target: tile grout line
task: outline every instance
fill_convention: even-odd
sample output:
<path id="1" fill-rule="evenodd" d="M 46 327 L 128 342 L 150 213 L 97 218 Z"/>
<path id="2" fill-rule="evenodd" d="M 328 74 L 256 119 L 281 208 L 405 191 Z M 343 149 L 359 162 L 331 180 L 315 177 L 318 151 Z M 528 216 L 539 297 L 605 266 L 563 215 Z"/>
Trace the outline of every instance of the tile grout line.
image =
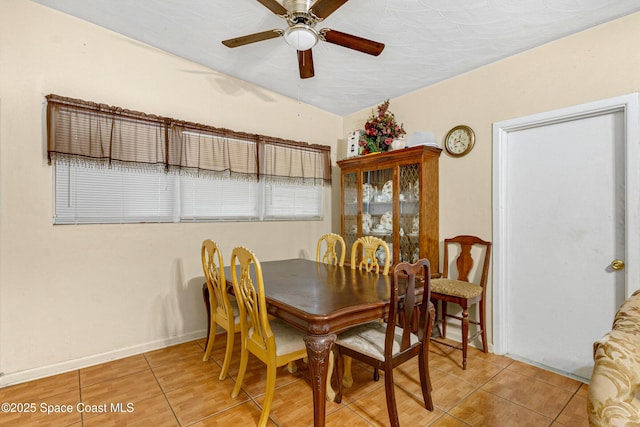
<path id="1" fill-rule="evenodd" d="M 579 391 L 582 386 L 580 385 L 571 395 L 567 401 L 559 411 L 554 417 L 548 417 L 547 415 L 536 410 L 525 406 L 515 401 L 509 399 L 505 399 L 512 403 L 525 409 L 527 409 L 538 414 L 551 419 L 550 425 L 553 425 L 568 406 Z M 531 376 L 514 371 L 514 373 L 518 374 L 533 380 L 558 389 L 568 391 L 566 388 L 559 386 L 534 376 Z M 513 362 L 503 368 L 499 373 L 503 372 L 505 370 L 514 363 Z M 502 397 L 498 395 L 487 390 L 487 392 L 499 398 Z M 489 382 L 489 379 L 485 384 Z"/>
<path id="2" fill-rule="evenodd" d="M 559 412 L 553 420 L 551 425 L 557 421 L 560 416 L 569 405 L 571 402 L 576 396 L 582 387 L 583 386 L 579 386 L 573 393 Z"/>
<path id="3" fill-rule="evenodd" d="M 229 407 L 188 424 L 182 425 L 179 420 L 167 396 L 165 391 L 160 384 L 155 374 L 154 368 L 150 366 L 150 364 L 145 354 L 143 354 L 148 365 L 166 400 L 179 426 L 184 427 L 196 424 L 202 421 L 226 412 L 237 407 L 250 402 L 254 404 L 259 408 L 262 408 L 251 394 L 243 387 L 240 389 L 246 394 L 248 398 L 247 400 L 233 404 Z M 208 361 L 201 361 L 201 363 L 212 363 L 221 368 L 220 363 L 211 355 Z M 226 381 L 227 378 L 235 383 L 235 377 L 227 373 Z M 197 339 L 196 342 L 200 349 L 204 354 L 204 348 Z M 275 421 L 271 420 L 276 424 Z"/>
<path id="4" fill-rule="evenodd" d="M 490 362 L 486 362 L 498 367 L 499 369 L 495 374 L 487 379 L 471 391 L 461 399 L 453 406 L 444 412 L 443 416 L 445 414 L 466 425 L 473 426 L 469 424 L 450 413 L 454 409 L 460 405 L 473 394 L 482 389 L 483 386 L 503 372 L 512 364 L 510 363 L 505 366 L 499 366 L 494 364 Z M 494 394 L 496 396 L 502 399 L 510 402 L 510 401 Z M 462 380 L 470 384 L 468 381 Z M 438 371 L 443 372 L 442 369 Z M 437 370 L 437 368 L 433 368 Z M 439 417 L 439 419 L 443 417 Z"/>
<path id="5" fill-rule="evenodd" d="M 159 382 L 155 372 L 148 359 L 146 354 L 144 353 L 142 354 L 156 382 L 162 393 L 162 394 L 174 417 L 178 426 L 182 426 L 182 425 L 179 420 L 175 411 L 168 398 L 164 389 Z"/>

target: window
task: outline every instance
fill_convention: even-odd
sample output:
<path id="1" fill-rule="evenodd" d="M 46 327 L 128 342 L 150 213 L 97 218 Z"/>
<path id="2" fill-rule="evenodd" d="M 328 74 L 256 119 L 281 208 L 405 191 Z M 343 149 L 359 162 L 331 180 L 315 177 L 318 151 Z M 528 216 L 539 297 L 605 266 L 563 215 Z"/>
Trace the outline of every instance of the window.
<path id="1" fill-rule="evenodd" d="M 54 165 L 55 193 L 55 201 L 54 224 L 122 223 L 159 222 L 173 222 L 179 220 L 179 213 L 176 208 L 177 188 L 177 175 L 158 173 L 148 173 L 74 165 L 60 162 Z"/>
<path id="2" fill-rule="evenodd" d="M 54 224 L 168 222 L 215 221 L 308 220 L 322 219 L 324 184 L 330 182 L 330 153 L 327 147 L 238 132 L 164 118 L 88 102 L 48 95 L 47 126 L 49 160 L 54 167 L 55 193 Z"/>
<path id="3" fill-rule="evenodd" d="M 289 185 L 265 185 L 265 219 L 277 219 L 281 218 L 302 219 L 322 219 L 322 212 L 323 188 L 319 186 Z"/>
<path id="4" fill-rule="evenodd" d="M 230 220 L 260 220 L 260 190 L 258 182 L 226 179 L 215 179 L 197 178 L 186 176 L 180 176 L 181 202 L 181 217 L 183 221 Z"/>
<path id="5" fill-rule="evenodd" d="M 308 220 L 320 220 L 323 216 L 323 186 L 303 185 L 268 184 L 261 182 L 226 179 L 216 179 L 173 174 L 141 172 L 71 165 L 62 162 L 54 165 L 55 175 L 55 209 L 54 224 L 190 222 L 215 221 Z"/>

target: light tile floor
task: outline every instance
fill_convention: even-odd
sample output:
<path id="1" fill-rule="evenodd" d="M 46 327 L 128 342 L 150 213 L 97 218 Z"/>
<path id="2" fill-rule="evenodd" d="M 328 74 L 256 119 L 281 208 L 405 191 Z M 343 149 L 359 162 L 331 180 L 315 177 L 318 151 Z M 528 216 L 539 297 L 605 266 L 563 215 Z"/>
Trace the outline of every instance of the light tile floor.
<path id="1" fill-rule="evenodd" d="M 211 359 L 207 362 L 202 361 L 204 340 L 198 340 L 75 371 L 0 389 L 0 402 L 14 403 L 14 410 L 21 404 L 22 413 L 0 412 L 0 425 L 41 426 L 114 426 L 118 425 L 163 426 L 248 426 L 257 424 L 263 402 L 266 370 L 263 364 L 251 356 L 242 392 L 235 400 L 230 396 L 238 370 L 239 357 L 233 361 L 227 379 L 219 381 L 226 337 L 223 333 L 217 337 Z M 504 357 L 470 350 L 467 370 L 461 370 L 461 352 L 432 343 L 430 354 L 430 367 L 435 411 L 424 410 L 415 359 L 393 371 L 401 426 L 453 426 L 555 426 L 588 426 L 586 411 L 587 384 Z M 354 361 L 354 386 L 345 390 L 342 403 L 327 402 L 327 426 L 389 426 L 383 380 L 373 382 L 371 368 Z M 270 426 L 313 426 L 312 395 L 307 366 L 299 361 L 297 373 L 289 374 L 284 366 L 278 373 Z"/>

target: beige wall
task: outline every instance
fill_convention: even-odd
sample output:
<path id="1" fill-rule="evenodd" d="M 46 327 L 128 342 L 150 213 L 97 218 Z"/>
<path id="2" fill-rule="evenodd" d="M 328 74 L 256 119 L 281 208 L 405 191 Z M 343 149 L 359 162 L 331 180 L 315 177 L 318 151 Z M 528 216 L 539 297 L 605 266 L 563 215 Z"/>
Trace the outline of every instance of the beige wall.
<path id="1" fill-rule="evenodd" d="M 0 385 L 7 384 L 91 364 L 175 342 L 202 336 L 207 330 L 200 290 L 203 279 L 199 255 L 202 238 L 215 238 L 228 257 L 234 245 L 243 244 L 253 249 L 261 260 L 314 256 L 317 237 L 331 230 L 330 190 L 326 191 L 325 221 L 301 222 L 52 226 L 52 169 L 46 163 L 44 131 L 44 96 L 53 93 L 236 130 L 335 146 L 342 133 L 342 118 L 230 77 L 25 0 L 0 1 L 0 373 Z"/>
<path id="2" fill-rule="evenodd" d="M 625 94 L 640 91 L 640 51 L 635 46 L 640 37 L 640 13 L 628 16 L 503 60 L 457 77 L 391 100 L 390 109 L 404 125 L 408 133 L 425 130 L 432 130 L 440 143 L 450 128 L 458 124 L 467 124 L 476 131 L 476 147 L 465 157 L 456 159 L 443 152 L 440 162 L 440 238 L 461 234 L 473 234 L 492 241 L 492 124 L 504 120 Z M 344 118 L 343 133 L 361 127 L 374 106 Z M 488 297 L 489 325 L 491 325 L 491 282 Z M 345 155 L 341 148 L 339 158 Z"/>

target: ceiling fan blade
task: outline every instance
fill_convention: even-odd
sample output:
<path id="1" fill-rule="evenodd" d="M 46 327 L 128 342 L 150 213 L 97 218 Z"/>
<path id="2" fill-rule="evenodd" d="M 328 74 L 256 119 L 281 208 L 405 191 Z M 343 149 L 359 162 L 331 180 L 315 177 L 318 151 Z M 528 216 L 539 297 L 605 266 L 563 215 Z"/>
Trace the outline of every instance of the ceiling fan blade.
<path id="1" fill-rule="evenodd" d="M 233 48 L 257 42 L 274 38 L 281 37 L 283 34 L 282 30 L 271 30 L 252 34 L 235 38 L 222 41 L 224 45 L 230 48 Z"/>
<path id="2" fill-rule="evenodd" d="M 279 15 L 286 15 L 287 11 L 287 9 L 275 0 L 258 0 L 261 4 L 273 12 L 274 14 Z"/>
<path id="3" fill-rule="evenodd" d="M 378 56 L 383 50 L 385 46 L 384 44 L 349 34 L 329 29 L 324 29 L 320 31 L 320 33 L 325 41 L 375 56 Z"/>
<path id="4" fill-rule="evenodd" d="M 317 0 L 310 9 L 310 12 L 318 18 L 325 19 L 341 6 L 349 0 Z"/>
<path id="5" fill-rule="evenodd" d="M 302 79 L 310 78 L 314 76 L 314 68 L 313 63 L 312 48 L 304 51 L 297 51 L 299 67 L 300 77 Z"/>

